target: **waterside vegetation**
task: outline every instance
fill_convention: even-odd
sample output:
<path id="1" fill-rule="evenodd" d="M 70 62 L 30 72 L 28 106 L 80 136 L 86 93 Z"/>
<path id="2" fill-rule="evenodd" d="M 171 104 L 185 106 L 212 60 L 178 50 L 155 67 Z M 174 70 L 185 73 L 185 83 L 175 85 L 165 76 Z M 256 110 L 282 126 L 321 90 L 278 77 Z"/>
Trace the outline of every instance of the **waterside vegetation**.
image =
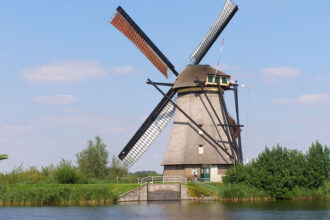
<path id="1" fill-rule="evenodd" d="M 215 196 L 220 200 L 229 200 L 233 201 L 244 200 L 276 200 L 291 199 L 295 200 L 306 199 L 325 199 L 330 200 L 330 183 L 329 179 L 330 169 L 330 151 L 328 147 L 316 142 L 311 145 L 306 155 L 296 150 L 290 150 L 284 147 L 278 146 L 270 148 L 266 147 L 264 151 L 254 160 L 250 163 L 244 165 L 238 164 L 227 171 L 226 176 L 224 176 L 222 184 L 213 183 L 203 184 L 195 184 L 191 185 L 191 189 L 192 195 Z"/>
<path id="2" fill-rule="evenodd" d="M 139 171 L 135 173 L 129 173 L 127 166 L 114 156 L 108 161 L 108 153 L 105 146 L 100 138 L 96 137 L 94 141 L 89 141 L 86 149 L 77 154 L 77 167 L 70 161 L 62 159 L 56 166 L 52 165 L 39 169 L 32 167 L 25 169 L 20 165 L 9 173 L 0 174 L 0 206 L 24 206 L 47 205 L 99 205 L 115 203 L 121 194 L 139 186 L 137 179 L 147 176 L 159 175 L 154 171 Z M 265 149 L 255 160 L 247 164 L 238 164 L 227 171 L 227 175 L 223 179 L 223 183 L 187 183 L 189 194 L 196 199 L 205 198 L 213 198 L 223 201 L 261 200 L 306 199 L 322 199 L 330 200 L 330 184 L 329 177 L 330 167 L 329 148 L 317 142 L 312 144 L 306 154 L 279 146 Z"/>

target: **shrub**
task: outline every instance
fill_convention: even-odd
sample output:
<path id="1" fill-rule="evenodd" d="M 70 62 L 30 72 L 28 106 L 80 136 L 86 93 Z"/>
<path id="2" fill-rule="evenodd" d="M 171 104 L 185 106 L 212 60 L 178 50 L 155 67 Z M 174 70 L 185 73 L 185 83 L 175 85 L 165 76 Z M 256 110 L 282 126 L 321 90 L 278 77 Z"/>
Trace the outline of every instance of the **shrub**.
<path id="1" fill-rule="evenodd" d="M 298 188 L 301 187 L 311 189 L 316 189 L 320 187 L 326 179 L 330 169 L 329 149 L 327 146 L 323 147 L 320 143 L 316 142 L 316 144 L 313 143 L 306 155 L 296 150 L 289 150 L 278 145 L 270 150 L 267 146 L 264 151 L 258 155 L 258 158 L 251 163 L 244 166 L 241 164 L 237 164 L 237 166 L 232 168 L 227 171 L 227 175 L 223 179 L 223 181 L 228 184 L 244 184 L 264 190 L 276 199 L 288 199 L 293 197 L 293 188 L 297 192 Z"/>
<path id="2" fill-rule="evenodd" d="M 77 168 L 72 165 L 70 161 L 65 161 L 67 160 L 62 159 L 60 163 L 57 167 L 54 174 L 55 174 L 55 179 L 58 183 L 63 184 L 72 184 L 79 183 L 81 180 L 81 175 L 77 169 Z"/>

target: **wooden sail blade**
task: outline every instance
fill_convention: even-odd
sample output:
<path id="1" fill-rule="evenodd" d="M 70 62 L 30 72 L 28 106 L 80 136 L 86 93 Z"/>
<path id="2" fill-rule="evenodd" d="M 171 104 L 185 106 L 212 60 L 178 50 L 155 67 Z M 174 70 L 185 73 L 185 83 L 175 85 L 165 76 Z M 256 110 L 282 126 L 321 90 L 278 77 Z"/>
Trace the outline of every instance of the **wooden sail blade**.
<path id="1" fill-rule="evenodd" d="M 190 57 L 190 62 L 195 65 L 199 64 L 202 59 L 213 44 L 224 29 L 234 15 L 237 11 L 238 10 L 238 6 L 230 0 L 226 0 L 225 4 L 221 12 L 216 20 L 206 35 L 196 49 L 192 54 Z"/>
<path id="2" fill-rule="evenodd" d="M 114 26 L 138 47 L 138 48 L 151 62 L 167 79 L 169 74 L 173 74 L 177 76 L 178 74 L 173 65 L 163 54 L 139 27 L 128 15 L 123 9 L 119 6 L 114 17 L 110 22 Z"/>

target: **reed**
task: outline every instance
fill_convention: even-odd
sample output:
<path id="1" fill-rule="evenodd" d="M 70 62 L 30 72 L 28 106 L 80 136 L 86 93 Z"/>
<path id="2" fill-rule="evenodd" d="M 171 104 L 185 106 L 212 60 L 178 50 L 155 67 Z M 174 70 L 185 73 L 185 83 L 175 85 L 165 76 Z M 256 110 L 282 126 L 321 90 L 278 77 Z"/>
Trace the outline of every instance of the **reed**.
<path id="1" fill-rule="evenodd" d="M 269 193 L 264 190 L 250 185 L 242 184 L 235 184 L 213 183 L 189 183 L 188 186 L 188 191 L 189 195 L 195 198 L 206 197 L 215 197 L 221 201 L 261 201 L 276 200 L 276 198 L 271 196 Z M 289 197 L 286 199 L 293 200 L 330 200 L 330 181 L 325 181 L 325 183 L 320 187 L 316 189 L 310 189 L 302 187 L 296 187 L 289 193 Z"/>
<path id="2" fill-rule="evenodd" d="M 116 202 L 119 195 L 138 186 L 137 184 L 117 184 L 119 185 L 111 184 L 15 184 L 11 185 L 0 185 L 0 206 L 32 206 L 55 205 L 102 205 L 114 203 Z"/>

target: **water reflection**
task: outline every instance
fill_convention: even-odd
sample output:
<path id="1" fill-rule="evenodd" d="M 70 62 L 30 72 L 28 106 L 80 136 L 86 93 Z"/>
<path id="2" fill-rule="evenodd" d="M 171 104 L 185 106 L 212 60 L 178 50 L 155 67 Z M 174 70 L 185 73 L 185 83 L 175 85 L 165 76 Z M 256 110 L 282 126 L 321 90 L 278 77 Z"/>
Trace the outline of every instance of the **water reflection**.
<path id="1" fill-rule="evenodd" d="M 183 220 L 187 219 L 191 220 L 208 219 L 267 219 L 271 218 L 276 219 L 330 219 L 330 201 L 290 201 L 268 202 L 252 202 L 234 203 L 212 202 L 197 202 L 185 201 L 179 202 L 172 201 L 170 202 L 156 202 L 124 203 L 116 205 L 98 207 L 26 207 L 22 208 L 12 207 L 4 207 L 0 208 L 0 219 L 45 219 L 49 220 L 54 219 L 95 219 L 99 220 L 112 219 L 178 219 Z"/>

